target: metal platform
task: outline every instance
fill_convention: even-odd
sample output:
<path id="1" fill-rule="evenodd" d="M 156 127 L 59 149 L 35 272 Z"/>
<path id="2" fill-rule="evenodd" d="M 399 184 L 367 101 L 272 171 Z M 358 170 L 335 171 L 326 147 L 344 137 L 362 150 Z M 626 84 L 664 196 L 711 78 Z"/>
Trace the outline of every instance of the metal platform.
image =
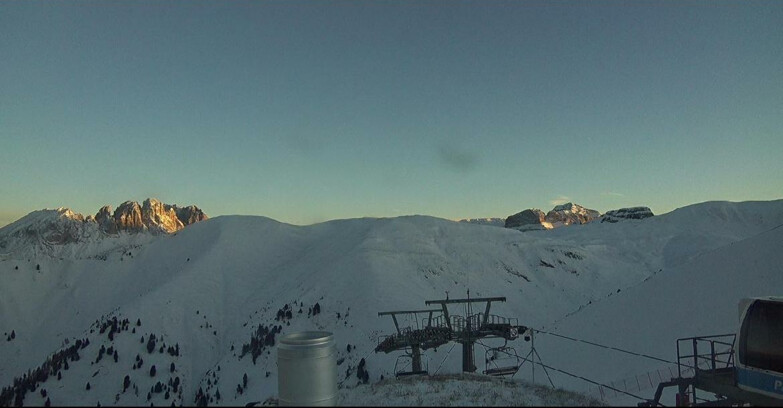
<path id="1" fill-rule="evenodd" d="M 685 406 L 740 406 L 748 404 L 755 406 L 781 406 L 783 400 L 744 390 L 737 386 L 734 362 L 734 352 L 735 334 L 720 335 L 685 338 L 677 340 L 678 365 L 678 377 L 666 382 L 660 383 L 653 399 L 638 406 L 661 406 L 660 400 L 664 388 L 677 387 L 679 395 L 678 404 Z M 693 376 L 684 376 L 692 371 Z"/>

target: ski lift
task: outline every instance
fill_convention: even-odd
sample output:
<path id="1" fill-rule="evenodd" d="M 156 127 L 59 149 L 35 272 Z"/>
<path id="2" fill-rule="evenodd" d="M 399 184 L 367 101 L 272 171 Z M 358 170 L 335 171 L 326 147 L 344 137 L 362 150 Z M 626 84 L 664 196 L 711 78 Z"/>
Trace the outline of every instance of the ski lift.
<path id="1" fill-rule="evenodd" d="M 423 366 L 421 370 L 413 370 L 413 354 L 406 350 L 406 354 L 401 355 L 397 357 L 394 368 L 395 376 L 398 377 L 416 375 L 428 375 L 428 359 L 422 354 L 420 354 L 420 358 L 423 358 Z"/>
<path id="2" fill-rule="evenodd" d="M 488 348 L 485 353 L 486 368 L 484 371 L 484 375 L 497 376 L 504 376 L 509 375 L 513 376 L 519 369 L 521 365 L 521 359 L 515 349 L 512 347 L 504 345 L 503 347 Z"/>

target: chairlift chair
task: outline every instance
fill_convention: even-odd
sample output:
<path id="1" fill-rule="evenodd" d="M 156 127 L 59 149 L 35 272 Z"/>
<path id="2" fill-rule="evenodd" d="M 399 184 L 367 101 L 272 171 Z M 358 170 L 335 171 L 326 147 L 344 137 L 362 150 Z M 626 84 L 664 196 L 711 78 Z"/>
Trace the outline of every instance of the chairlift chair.
<path id="1" fill-rule="evenodd" d="M 488 348 L 485 353 L 485 358 L 486 368 L 483 373 L 486 375 L 495 376 L 512 376 L 517 373 L 521 364 L 520 361 L 522 360 L 514 348 L 509 346 Z"/>

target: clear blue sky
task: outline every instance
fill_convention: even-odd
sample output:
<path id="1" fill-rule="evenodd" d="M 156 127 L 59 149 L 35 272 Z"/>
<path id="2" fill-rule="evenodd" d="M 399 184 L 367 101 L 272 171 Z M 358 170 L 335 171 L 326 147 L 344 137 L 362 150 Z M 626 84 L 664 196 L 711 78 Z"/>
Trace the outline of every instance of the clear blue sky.
<path id="1" fill-rule="evenodd" d="M 447 218 L 506 216 L 533 206 L 546 210 L 565 199 L 602 211 L 626 206 L 649 205 L 656 213 L 707 200 L 765 200 L 783 198 L 783 1 L 549 2 L 518 1 L 216 2 L 120 1 L 0 2 L 0 226 L 37 209 L 65 206 L 88 215 L 103 205 L 156 197 L 167 203 L 199 205 L 210 216 L 234 214 L 265 215 L 287 223 L 304 224 L 338 218 L 424 214 Z"/>

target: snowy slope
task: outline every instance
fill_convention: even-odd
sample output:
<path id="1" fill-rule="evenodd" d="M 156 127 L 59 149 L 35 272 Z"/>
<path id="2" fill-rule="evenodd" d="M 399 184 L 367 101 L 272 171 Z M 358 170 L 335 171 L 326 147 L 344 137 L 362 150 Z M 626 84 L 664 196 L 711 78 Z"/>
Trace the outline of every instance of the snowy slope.
<path id="1" fill-rule="evenodd" d="M 783 226 L 777 226 L 752 236 L 699 254 L 685 263 L 666 269 L 645 281 L 597 302 L 559 322 L 551 331 L 572 337 L 640 353 L 676 362 L 676 339 L 697 336 L 736 333 L 738 326 L 738 303 L 741 298 L 783 294 Z M 643 379 L 646 373 L 667 372 L 671 366 L 659 361 L 619 353 L 547 335 L 540 335 L 537 345 L 545 363 L 605 383 L 619 384 L 638 375 Z M 577 390 L 584 390 L 585 384 L 560 375 L 559 382 Z M 652 398 L 655 389 L 643 387 L 640 393 L 637 385 L 633 384 L 628 389 L 647 398 Z M 628 404 L 634 400 L 620 399 Z M 673 404 L 673 399 L 664 403 Z"/>
<path id="2" fill-rule="evenodd" d="M 87 258 L 104 259 L 108 258 L 119 259 L 127 251 L 153 241 L 156 237 L 149 233 L 128 233 L 123 231 L 113 234 L 107 234 L 101 231 L 98 224 L 94 222 L 86 222 L 82 215 L 63 207 L 53 210 L 47 209 L 34 211 L 11 224 L 0 228 L 0 260 L 11 259 L 55 258 L 72 259 Z"/>
<path id="3" fill-rule="evenodd" d="M 755 203 L 703 203 L 645 220 L 587 224 L 554 230 L 524 232 L 420 216 L 339 220 L 304 227 L 289 225 L 263 217 L 229 216 L 202 221 L 170 236 L 160 236 L 109 259 L 44 257 L 0 259 L 0 332 L 17 334 L 12 342 L 0 341 L 0 388 L 8 385 L 70 342 L 87 337 L 90 341 L 59 381 L 49 378 L 44 385 L 53 404 L 147 404 L 147 391 L 157 382 L 180 376 L 181 400 L 191 405 L 199 388 L 213 395 L 220 389 L 222 404 L 243 404 L 276 396 L 275 348 L 267 346 L 254 364 L 249 354 L 240 359 L 241 350 L 259 326 L 281 325 L 282 333 L 317 328 L 334 331 L 339 353 L 341 380 L 351 372 L 343 387 L 355 386 L 357 361 L 366 357 L 371 383 L 390 376 L 397 354 L 373 354 L 378 336 L 393 331 L 391 320 L 376 317 L 379 311 L 424 308 L 424 300 L 462 297 L 469 286 L 472 296 L 507 296 L 507 303 L 493 304 L 493 313 L 519 318 L 520 324 L 557 330 L 588 330 L 568 325 L 610 300 L 625 298 L 627 292 L 673 275 L 718 249 L 783 224 L 783 201 Z M 449 353 L 448 346 L 427 354 L 431 372 L 451 373 L 460 371 L 459 350 Z M 107 316 L 143 323 L 109 338 L 93 324 Z M 141 335 L 147 340 L 152 332 L 164 343 L 180 346 L 180 356 L 147 351 Z M 118 349 L 118 362 L 105 358 L 95 362 L 101 344 Z M 286 304 L 292 305 L 292 320 L 275 322 L 275 314 Z M 647 307 L 635 298 L 621 306 L 624 314 Z M 123 376 L 128 375 L 140 393 L 122 392 Z M 25 404 L 41 405 L 46 399 L 36 392 L 26 396 Z M 323 313 L 308 318 L 308 309 L 318 301 Z M 247 372 L 249 385 L 240 395 L 236 389 Z M 142 369 L 133 370 L 137 353 L 145 360 Z M 152 401 L 157 405 L 171 403 L 153 392 Z M 618 368 L 606 371 L 607 378 L 626 373 Z M 483 352 L 477 349 L 477 366 L 483 370 Z M 152 378 L 147 370 L 155 363 L 160 373 Z M 557 353 L 540 345 L 543 358 Z M 575 361 L 592 361 L 573 353 Z M 173 361 L 177 367 L 173 374 L 167 369 Z M 682 299 L 665 296 L 673 305 Z"/>

